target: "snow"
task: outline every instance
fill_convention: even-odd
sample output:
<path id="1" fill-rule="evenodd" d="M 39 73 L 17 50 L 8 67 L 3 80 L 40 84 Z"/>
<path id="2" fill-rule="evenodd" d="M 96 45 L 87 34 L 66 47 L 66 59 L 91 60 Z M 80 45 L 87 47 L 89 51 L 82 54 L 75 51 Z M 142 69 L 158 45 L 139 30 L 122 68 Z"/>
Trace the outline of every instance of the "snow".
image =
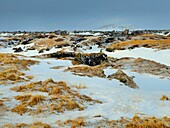
<path id="1" fill-rule="evenodd" d="M 170 98 L 170 81 L 167 79 L 160 79 L 159 77 L 147 74 L 141 74 L 132 72 L 128 70 L 122 70 L 129 76 L 135 76 L 134 80 L 139 87 L 139 89 L 133 89 L 126 86 L 121 83 L 116 79 L 110 80 L 106 78 L 92 77 L 92 78 L 85 76 L 78 76 L 74 75 L 70 72 L 64 72 L 69 66 L 73 66 L 70 60 L 46 59 L 40 59 L 30 58 L 30 56 L 40 55 L 50 53 L 62 50 L 59 48 L 53 48 L 49 51 L 45 51 L 44 53 L 40 53 L 36 50 L 30 50 L 26 52 L 15 53 L 16 54 L 27 56 L 22 58 L 36 60 L 41 62 L 37 65 L 31 66 L 29 71 L 23 72 L 27 75 L 31 75 L 35 76 L 31 82 L 38 81 L 43 81 L 51 78 L 55 81 L 63 81 L 67 82 L 68 86 L 77 85 L 82 85 L 86 86 L 86 89 L 76 90 L 81 94 L 89 96 L 93 99 L 102 101 L 102 104 L 98 104 L 90 105 L 82 111 L 75 110 L 73 111 L 66 111 L 63 113 L 56 113 L 51 115 L 45 116 L 35 116 L 33 117 L 26 114 L 21 116 L 17 114 L 13 113 L 9 111 L 7 116 L 3 116 L 0 122 L 0 125 L 4 123 L 31 123 L 36 121 L 40 121 L 46 123 L 54 125 L 57 120 L 64 120 L 76 118 L 80 116 L 84 116 L 90 118 L 91 122 L 98 119 L 92 118 L 97 115 L 103 115 L 101 116 L 110 120 L 114 119 L 116 120 L 121 118 L 119 117 L 133 117 L 137 113 L 145 114 L 148 116 L 154 116 L 159 117 L 166 116 L 170 116 L 170 102 L 161 101 L 160 99 L 162 95 L 166 95 Z M 136 58 L 140 57 L 146 59 L 153 60 L 160 63 L 165 64 L 170 66 L 170 50 L 163 50 L 157 51 L 153 49 L 147 48 L 136 48 L 132 50 L 125 50 L 112 52 L 102 51 L 109 56 L 118 58 L 127 57 L 132 57 Z M 2 93 L 0 95 L 0 99 L 3 97 L 7 97 L 11 98 L 22 93 L 14 92 L 9 89 L 14 85 L 9 85 L 7 86 L 1 86 L 0 88 Z M 85 53 L 95 53 L 100 52 L 101 48 L 98 48 L 98 45 L 94 45 L 91 50 L 86 50 L 80 49 Z M 114 73 L 116 73 L 117 69 L 112 69 L 112 67 L 107 67 L 104 71 L 106 77 Z M 14 53 L 13 51 L 12 48 L 1 48 L 0 53 Z M 19 45 L 16 47 L 20 47 L 24 50 L 26 50 L 26 47 L 30 47 L 33 46 L 33 43 L 26 45 Z M 12 105 L 7 102 L 6 105 L 11 108 L 19 102 L 13 99 L 12 101 Z M 52 69 L 57 66 L 64 66 L 59 69 Z M 27 84 L 25 83 L 20 83 L 18 85 Z M 70 50 L 68 47 L 66 50 Z"/>
<path id="2" fill-rule="evenodd" d="M 145 114 L 154 116 L 159 117 L 165 116 L 170 116 L 170 102 L 164 102 L 159 100 L 162 95 L 169 94 L 170 97 L 170 88 L 168 85 L 169 81 L 165 80 L 162 80 L 157 77 L 140 74 L 132 73 L 128 71 L 124 71 L 130 76 L 135 75 L 134 81 L 139 85 L 140 89 L 132 89 L 128 87 L 123 85 L 118 80 L 112 79 L 114 80 L 109 80 L 105 78 L 100 78 L 96 77 L 90 78 L 88 77 L 76 76 L 69 72 L 63 72 L 67 67 L 72 66 L 71 61 L 66 60 L 46 59 L 33 59 L 40 61 L 39 65 L 30 66 L 30 70 L 25 72 L 27 75 L 31 75 L 36 76 L 33 81 L 45 80 L 51 78 L 56 81 L 66 81 L 69 86 L 76 85 L 80 84 L 86 86 L 86 88 L 78 91 L 82 94 L 87 95 L 95 99 L 99 100 L 103 102 L 102 104 L 97 104 L 88 106 L 82 111 L 75 110 L 73 111 L 66 111 L 63 113 L 54 114 L 46 116 L 37 116 L 31 117 L 26 114 L 22 116 L 14 113 L 8 113 L 12 116 L 7 116 L 2 119 L 3 122 L 10 123 L 26 123 L 31 123 L 37 121 L 39 121 L 54 125 L 54 121 L 60 120 L 64 121 L 68 119 L 72 119 L 81 116 L 89 117 L 92 121 L 96 121 L 93 117 L 97 115 L 101 115 L 105 118 L 111 119 L 120 119 L 120 117 L 133 117 L 137 113 Z M 11 97 L 20 94 L 13 91 L 9 91 L 10 87 L 5 85 L 2 89 L 3 95 L 7 97 Z M 103 70 L 107 76 L 111 74 L 116 72 L 118 70 L 114 70 L 110 67 Z M 55 66 L 65 66 L 64 68 L 58 69 L 50 69 Z M 13 101 L 13 106 L 19 101 Z"/>
<path id="3" fill-rule="evenodd" d="M 81 51 L 84 53 L 99 53 L 101 49 L 102 48 L 98 48 L 98 45 L 94 45 L 90 47 L 92 48 L 90 49 L 89 50 L 87 46 L 87 48 L 85 47 L 81 48 Z"/>
<path id="4" fill-rule="evenodd" d="M 102 34 L 98 32 L 95 33 L 87 32 L 76 33 L 70 32 L 70 35 L 84 35 L 85 36 L 86 35 L 99 36 Z"/>
<path id="5" fill-rule="evenodd" d="M 9 36 L 13 36 L 13 34 L 11 33 L 0 33 L 0 36 L 5 37 Z"/>
<path id="6" fill-rule="evenodd" d="M 157 62 L 163 64 L 170 66 L 170 52 L 169 48 L 168 50 L 156 50 L 149 48 L 134 48 L 136 49 L 128 50 L 130 49 L 124 50 L 117 50 L 114 52 L 112 52 L 102 51 L 106 54 L 111 57 L 119 58 L 126 57 L 142 58 L 152 60 Z"/>
<path id="7" fill-rule="evenodd" d="M 84 84 L 87 88 L 79 91 L 83 94 L 88 95 L 103 102 L 103 104 L 97 104 L 93 106 L 88 106 L 88 108 L 81 112 L 68 112 L 68 116 L 73 118 L 77 116 L 81 113 L 81 116 L 92 116 L 100 114 L 107 118 L 112 119 L 117 119 L 122 116 L 126 116 L 131 117 L 136 113 L 144 113 L 150 115 L 159 116 L 168 115 L 170 116 L 169 112 L 170 108 L 170 102 L 165 106 L 161 106 L 162 102 L 159 100 L 161 96 L 166 94 L 170 94 L 170 88 L 168 85 L 170 84 L 169 80 L 162 80 L 157 77 L 153 76 L 149 76 L 145 74 L 131 73 L 124 71 L 130 76 L 135 76 L 134 80 L 139 86 L 140 89 L 132 89 L 128 87 L 123 85 L 117 80 L 110 80 L 103 78 L 93 77 L 93 78 L 77 76 L 72 75 L 70 72 L 63 72 L 64 69 L 49 69 L 51 66 L 58 65 L 72 66 L 70 62 L 65 60 L 61 61 L 55 60 L 49 62 L 52 64 L 47 64 L 48 60 L 43 60 L 39 66 L 33 66 L 30 71 L 30 72 L 39 77 L 38 79 L 44 80 L 48 78 L 52 78 L 57 81 L 62 80 L 66 81 L 70 85 Z M 108 68 L 104 70 L 107 76 L 118 71 Z M 34 74 L 36 72 L 39 74 Z M 44 70 L 41 69 L 44 68 Z"/>
<path id="8" fill-rule="evenodd" d="M 25 45 L 19 45 L 14 48 L 17 48 L 21 47 L 23 50 L 23 52 L 17 52 L 15 53 L 13 49 L 13 48 L 0 48 L 0 53 L 10 53 L 22 55 L 30 57 L 31 56 L 35 56 L 40 55 L 53 53 L 59 51 L 63 49 L 61 48 L 54 48 L 54 47 L 48 51 L 44 51 L 43 53 L 39 53 L 39 51 L 37 50 L 32 50 L 26 51 L 27 48 L 33 46 L 33 43 Z"/>

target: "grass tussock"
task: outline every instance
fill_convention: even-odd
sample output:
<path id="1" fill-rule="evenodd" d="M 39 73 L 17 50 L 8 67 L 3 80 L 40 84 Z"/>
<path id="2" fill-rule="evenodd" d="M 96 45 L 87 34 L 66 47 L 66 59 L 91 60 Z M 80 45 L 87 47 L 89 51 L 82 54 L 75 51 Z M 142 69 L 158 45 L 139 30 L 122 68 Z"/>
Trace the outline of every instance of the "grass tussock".
<path id="1" fill-rule="evenodd" d="M 158 40 L 150 39 L 148 40 L 134 40 L 122 42 L 115 44 L 111 44 L 113 45 L 108 46 L 106 50 L 108 51 L 121 50 L 128 49 L 132 49 L 136 47 L 144 47 L 158 49 L 170 49 L 170 39 L 162 39 Z"/>
<path id="2" fill-rule="evenodd" d="M 28 124 L 23 123 L 17 124 L 6 124 L 1 127 L 0 128 L 50 128 L 52 127 L 48 124 L 40 122 L 34 122 L 36 123 Z"/>
<path id="3" fill-rule="evenodd" d="M 22 82 L 32 79 L 30 76 L 26 76 L 23 72 L 23 70 L 29 70 L 29 66 L 39 63 L 37 61 L 29 60 L 20 59 L 17 55 L 9 54 L 4 54 L 0 53 L 0 84 L 4 85 L 17 83 L 18 82 Z"/>
<path id="4" fill-rule="evenodd" d="M 29 110 L 25 105 L 21 104 L 17 106 L 12 109 L 11 112 L 14 112 L 20 114 L 18 115 L 23 115 L 25 113 Z"/>
<path id="5" fill-rule="evenodd" d="M 28 103 L 29 106 L 33 106 L 38 104 L 39 103 L 40 103 L 45 100 L 46 97 L 41 95 L 34 95 L 36 96 L 32 96 Z"/>
<path id="6" fill-rule="evenodd" d="M 71 89 L 66 83 L 62 81 L 58 82 L 54 82 L 52 79 L 48 79 L 48 80 L 42 82 L 42 81 L 32 83 L 25 85 L 13 87 L 10 89 L 19 92 L 29 93 L 36 92 L 43 92 L 48 94 L 50 96 L 45 97 L 41 95 L 38 95 L 34 96 L 29 94 L 25 95 L 17 96 L 15 98 L 16 100 L 20 100 L 22 105 L 25 107 L 34 107 L 34 111 L 30 110 L 29 111 L 30 113 L 34 113 L 39 114 L 42 112 L 46 113 L 50 113 L 57 112 L 62 113 L 67 110 L 72 111 L 70 110 L 78 109 L 79 111 L 83 110 L 86 106 L 85 107 L 85 103 L 88 104 L 101 103 L 101 102 L 97 100 L 93 100 L 93 99 L 85 95 L 81 95 L 77 92 Z M 16 112 L 19 114 L 21 113 L 17 111 L 13 111 Z"/>

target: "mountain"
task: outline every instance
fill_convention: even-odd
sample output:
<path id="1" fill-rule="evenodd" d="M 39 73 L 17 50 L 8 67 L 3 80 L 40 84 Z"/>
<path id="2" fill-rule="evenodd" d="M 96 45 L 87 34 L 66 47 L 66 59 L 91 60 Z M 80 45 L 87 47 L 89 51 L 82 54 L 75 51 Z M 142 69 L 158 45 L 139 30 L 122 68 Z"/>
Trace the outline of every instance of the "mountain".
<path id="1" fill-rule="evenodd" d="M 128 29 L 132 31 L 133 30 L 137 30 L 137 28 L 135 26 L 131 25 L 123 25 L 113 24 L 109 24 L 111 25 L 106 25 L 99 28 L 96 30 L 103 31 L 114 31 L 112 30 L 118 31 L 122 31 L 126 29 Z"/>

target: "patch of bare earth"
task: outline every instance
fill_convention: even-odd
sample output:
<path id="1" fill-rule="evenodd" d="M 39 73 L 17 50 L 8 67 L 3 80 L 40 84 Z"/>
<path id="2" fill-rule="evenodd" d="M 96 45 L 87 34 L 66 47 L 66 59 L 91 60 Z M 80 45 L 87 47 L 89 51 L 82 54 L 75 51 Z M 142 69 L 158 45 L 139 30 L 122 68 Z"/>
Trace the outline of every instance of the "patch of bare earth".
<path id="1" fill-rule="evenodd" d="M 20 101 L 22 103 L 15 107 L 10 111 L 15 112 L 21 115 L 25 113 L 34 114 L 42 114 L 40 113 L 49 114 L 56 113 L 56 112 L 60 113 L 64 113 L 64 111 L 69 111 L 77 109 L 80 111 L 87 107 L 85 106 L 88 105 L 92 105 L 96 103 L 101 103 L 101 102 L 97 100 L 93 100 L 93 99 L 85 95 L 82 95 L 68 87 L 66 83 L 62 81 L 58 82 L 55 82 L 51 79 L 49 79 L 43 82 L 42 81 L 36 82 L 21 86 L 17 86 L 10 89 L 13 90 L 17 92 L 24 92 L 25 94 L 26 95 L 21 95 L 15 96 L 15 99 Z M 31 93 L 35 92 L 43 92 L 47 94 L 49 96 L 39 95 L 34 95 Z"/>
<path id="2" fill-rule="evenodd" d="M 24 72 L 22 71 L 29 70 L 30 65 L 38 64 L 38 61 L 28 60 L 22 59 L 16 55 L 10 54 L 1 54 L 0 52 L 0 84 L 4 85 L 18 83 L 16 82 L 21 82 L 28 81 L 34 77 L 32 76 L 26 76 Z"/>

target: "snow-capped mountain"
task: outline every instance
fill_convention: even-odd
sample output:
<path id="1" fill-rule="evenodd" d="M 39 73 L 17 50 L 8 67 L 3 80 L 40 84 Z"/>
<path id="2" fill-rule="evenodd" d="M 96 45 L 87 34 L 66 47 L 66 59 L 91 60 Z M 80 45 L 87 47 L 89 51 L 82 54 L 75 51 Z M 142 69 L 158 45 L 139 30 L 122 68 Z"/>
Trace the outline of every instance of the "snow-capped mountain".
<path id="1" fill-rule="evenodd" d="M 137 28 L 135 26 L 131 25 L 123 25 L 113 24 L 109 24 L 111 25 L 106 25 L 99 28 L 96 30 L 105 31 L 114 31 L 112 30 L 118 31 L 122 31 L 126 29 L 132 30 L 136 30 Z"/>

